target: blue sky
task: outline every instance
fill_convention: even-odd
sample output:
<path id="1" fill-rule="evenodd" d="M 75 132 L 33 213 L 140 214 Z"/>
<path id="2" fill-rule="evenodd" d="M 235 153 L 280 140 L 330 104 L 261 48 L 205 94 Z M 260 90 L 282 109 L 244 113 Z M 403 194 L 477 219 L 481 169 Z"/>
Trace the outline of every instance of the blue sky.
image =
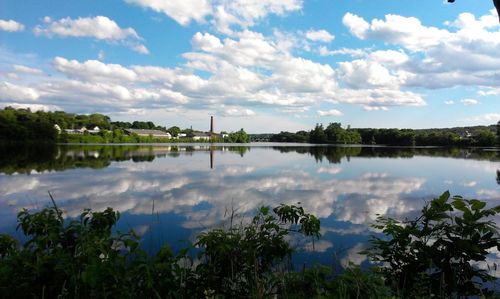
<path id="1" fill-rule="evenodd" d="M 490 0 L 462 0 L 452 4 L 434 0 L 259 0 L 130 0 L 78 1 L 0 0 L 0 107 L 9 106 L 48 110 L 63 110 L 76 113 L 104 113 L 116 120 L 151 120 L 160 125 L 208 129 L 209 115 L 215 115 L 217 130 L 235 131 L 242 127 L 251 133 L 308 130 L 317 123 L 341 122 L 344 126 L 373 127 L 422 128 L 493 124 L 500 120 L 500 23 Z"/>

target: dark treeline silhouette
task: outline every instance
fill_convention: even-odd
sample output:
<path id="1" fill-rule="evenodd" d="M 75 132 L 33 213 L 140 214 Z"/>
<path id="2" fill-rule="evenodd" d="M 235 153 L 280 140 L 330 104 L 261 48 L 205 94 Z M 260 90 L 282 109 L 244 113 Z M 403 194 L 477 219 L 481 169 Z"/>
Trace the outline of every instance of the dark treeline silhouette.
<path id="1" fill-rule="evenodd" d="M 9 142 L 15 142 L 24 141 L 52 143 L 57 140 L 57 133 L 47 113 L 41 112 L 32 113 L 32 111 L 20 109 L 18 110 L 8 107 L 0 111 L 0 142 L 4 143 Z"/>
<path id="2" fill-rule="evenodd" d="M 325 160 L 331 163 L 340 163 L 343 158 L 348 160 L 352 157 L 377 158 L 411 158 L 416 156 L 447 157 L 459 159 L 472 159 L 477 160 L 500 161 L 500 152 L 496 151 L 486 151 L 475 148 L 454 148 L 450 147 L 444 148 L 419 148 L 397 147 L 345 146 L 313 146 L 309 147 L 303 146 L 277 146 L 272 148 L 282 153 L 291 153 L 308 154 L 313 157 L 318 162 Z"/>
<path id="3" fill-rule="evenodd" d="M 0 144 L 0 173 L 9 174 L 20 173 L 29 174 L 33 171 L 41 172 L 44 171 L 63 171 L 68 169 L 85 168 L 99 169 L 108 167 L 113 162 L 127 161 L 140 162 L 152 162 L 155 158 L 168 157 L 176 158 L 182 155 L 191 155 L 197 151 L 219 151 L 230 152 L 242 156 L 251 148 L 244 146 L 209 146 L 202 147 L 186 146 L 168 146 L 134 145 L 107 146 L 105 145 L 58 145 L 51 143 L 34 146 L 31 144 L 22 144 Z"/>
<path id="4" fill-rule="evenodd" d="M 496 125 L 441 129 L 425 129 L 421 130 L 405 129 L 387 129 L 359 128 L 353 129 L 348 127 L 347 129 L 342 128 L 340 123 L 330 123 L 325 129 L 322 124 L 317 124 L 314 129 L 310 131 L 286 132 L 272 135 L 268 140 L 272 142 L 291 142 L 321 144 L 359 144 L 378 145 L 401 146 L 481 146 L 486 147 L 491 146 L 500 145 L 500 122 Z"/>

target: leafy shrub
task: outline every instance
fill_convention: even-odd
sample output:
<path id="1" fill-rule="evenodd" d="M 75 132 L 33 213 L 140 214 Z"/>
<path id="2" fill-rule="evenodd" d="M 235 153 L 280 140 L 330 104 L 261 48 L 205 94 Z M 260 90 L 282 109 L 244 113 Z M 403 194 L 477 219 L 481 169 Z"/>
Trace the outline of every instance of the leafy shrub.
<path id="1" fill-rule="evenodd" d="M 220 229 L 215 229 L 199 235 L 197 245 L 202 249 L 199 254 L 199 258 L 204 262 L 197 267 L 201 282 L 205 289 L 210 288 L 214 293 L 229 297 L 261 297 L 274 293 L 276 289 L 276 281 L 273 266 L 291 258 L 292 249 L 285 238 L 291 230 L 307 236 L 319 237 L 320 222 L 315 216 L 305 213 L 302 207 L 282 205 L 273 210 L 275 215 L 271 214 L 271 210 L 267 207 L 261 207 L 249 225 L 238 227 L 231 226 L 227 231 Z M 296 230 L 290 225 L 297 225 Z"/>
<path id="2" fill-rule="evenodd" d="M 390 239 L 374 237 L 372 241 L 372 246 L 367 252 L 372 260 L 383 263 L 382 271 L 386 278 L 389 285 L 395 289 L 397 295 L 405 297 L 454 297 L 484 295 L 487 291 L 481 282 L 496 280 L 487 271 L 476 267 L 473 263 L 485 261 L 489 250 L 495 247 L 500 249 L 500 240 L 497 227 L 490 217 L 500 212 L 500 205 L 494 208 L 486 209 L 486 203 L 475 199 L 467 200 L 459 196 L 450 197 L 450 192 L 445 192 L 440 197 L 433 200 L 423 208 L 420 217 L 410 221 L 402 221 L 385 217 L 379 217 L 373 226 L 381 230 Z"/>
<path id="3" fill-rule="evenodd" d="M 54 203 L 54 208 L 47 208 L 33 214 L 24 209 L 18 215 L 18 228 L 29 238 L 22 247 L 10 236 L 0 234 L 0 298 L 129 298 L 133 297 L 150 298 L 245 297 L 261 297 L 275 291 L 273 267 L 291 255 L 292 249 L 284 237 L 297 226 L 296 231 L 308 236 L 319 236 L 319 220 L 313 216 L 305 213 L 302 208 L 289 208 L 283 205 L 275 209 L 274 215 L 269 208 L 262 207 L 249 225 L 238 227 L 232 227 L 228 230 L 215 229 L 199 235 L 196 244 L 199 249 L 199 264 L 195 267 L 188 247 L 175 256 L 168 246 L 163 246 L 155 256 L 149 257 L 140 247 L 139 239 L 133 232 L 113 234 L 113 228 L 121 215 L 109 208 L 101 212 L 84 211 L 78 219 L 65 223 L 62 213 Z"/>

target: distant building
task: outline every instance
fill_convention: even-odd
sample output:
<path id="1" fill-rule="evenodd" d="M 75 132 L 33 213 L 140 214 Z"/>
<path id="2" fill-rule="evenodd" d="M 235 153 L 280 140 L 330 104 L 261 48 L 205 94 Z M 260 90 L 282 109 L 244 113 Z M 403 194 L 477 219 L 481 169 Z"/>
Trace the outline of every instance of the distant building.
<path id="1" fill-rule="evenodd" d="M 58 124 L 54 124 L 54 128 L 57 132 L 59 135 L 62 131 L 59 125 Z"/>
<path id="2" fill-rule="evenodd" d="M 87 132 L 89 132 L 91 134 L 96 134 L 100 132 L 101 131 L 99 127 L 97 126 L 96 126 L 91 130 L 87 130 Z"/>
<path id="3" fill-rule="evenodd" d="M 86 132 L 87 130 L 85 126 L 82 127 L 77 129 L 64 129 L 65 133 L 70 134 L 84 134 L 85 130 Z"/>
<path id="4" fill-rule="evenodd" d="M 170 133 L 158 130 L 138 129 L 125 129 L 124 131 L 129 134 L 136 134 L 139 136 L 148 137 L 146 136 L 151 136 L 155 138 L 170 138 L 172 137 Z"/>
<path id="5" fill-rule="evenodd" d="M 194 132 L 193 135 L 192 139 L 195 140 L 209 140 L 210 138 L 210 133 L 202 132 Z"/>

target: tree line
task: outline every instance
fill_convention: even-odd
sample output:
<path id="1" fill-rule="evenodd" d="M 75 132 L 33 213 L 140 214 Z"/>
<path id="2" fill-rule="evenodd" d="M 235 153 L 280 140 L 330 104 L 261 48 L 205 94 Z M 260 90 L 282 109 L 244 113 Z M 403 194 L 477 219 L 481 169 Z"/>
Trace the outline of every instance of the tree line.
<path id="1" fill-rule="evenodd" d="M 150 121 L 135 121 L 131 122 L 117 121 L 111 121 L 111 117 L 98 113 L 88 114 L 90 115 L 69 113 L 62 111 L 47 112 L 43 111 L 39 111 L 33 112 L 29 109 L 17 109 L 10 107 L 5 107 L 0 113 L 0 143 L 20 142 L 53 143 L 57 142 L 74 143 L 129 143 L 162 142 L 166 141 L 157 138 L 131 135 L 126 133 L 124 129 L 142 129 L 157 130 L 170 133 L 172 137 L 177 137 L 181 135 L 187 138 L 182 141 L 191 141 L 195 135 L 196 131 L 191 128 L 182 129 L 177 126 L 173 126 L 168 128 L 156 124 Z M 249 138 L 245 131 L 243 129 L 227 134 L 225 137 L 219 136 L 215 138 L 211 138 L 211 141 L 235 143 L 244 143 L 249 142 Z M 84 127 L 90 129 L 97 127 L 101 130 L 99 133 L 91 134 L 85 133 L 81 135 L 66 134 L 65 130 L 72 129 L 79 129 Z M 59 126 L 60 132 L 56 129 L 55 125 Z"/>
<path id="2" fill-rule="evenodd" d="M 500 121 L 497 125 L 442 129 L 427 129 L 423 130 L 403 129 L 349 128 L 342 128 L 341 123 L 330 123 L 326 128 L 321 124 L 317 124 L 311 131 L 283 132 L 270 136 L 269 141 L 274 142 L 291 142 L 321 144 L 357 144 L 378 145 L 401 146 L 489 146 L 500 145 Z"/>

